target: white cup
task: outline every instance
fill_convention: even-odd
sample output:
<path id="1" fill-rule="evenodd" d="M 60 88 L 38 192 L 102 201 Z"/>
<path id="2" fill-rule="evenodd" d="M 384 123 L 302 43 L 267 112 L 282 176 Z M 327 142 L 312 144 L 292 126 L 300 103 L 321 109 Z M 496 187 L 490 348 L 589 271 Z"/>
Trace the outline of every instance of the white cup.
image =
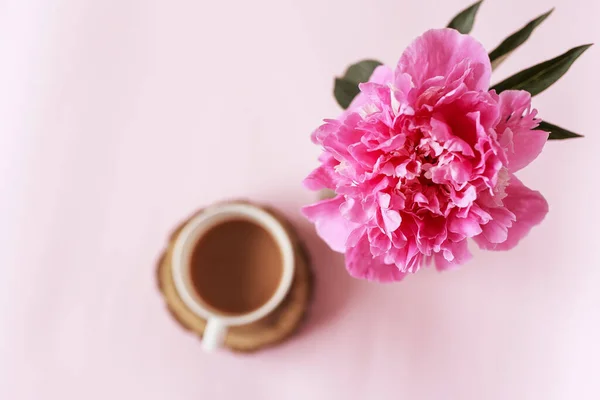
<path id="1" fill-rule="evenodd" d="M 247 324 L 257 321 L 269 314 L 283 301 L 291 286 L 294 274 L 295 263 L 293 247 L 291 239 L 283 225 L 272 215 L 259 207 L 243 203 L 229 203 L 209 207 L 186 223 L 176 238 L 172 253 L 172 271 L 175 287 L 181 299 L 192 312 L 207 321 L 202 338 L 202 346 L 206 351 L 211 351 L 221 346 L 224 340 L 228 327 Z M 270 299 L 259 308 L 248 313 L 239 315 L 221 314 L 206 304 L 196 293 L 193 287 L 190 271 L 192 253 L 200 238 L 212 228 L 220 224 L 240 217 L 261 227 L 271 234 L 280 249 L 282 256 L 282 274 L 277 288 Z"/>

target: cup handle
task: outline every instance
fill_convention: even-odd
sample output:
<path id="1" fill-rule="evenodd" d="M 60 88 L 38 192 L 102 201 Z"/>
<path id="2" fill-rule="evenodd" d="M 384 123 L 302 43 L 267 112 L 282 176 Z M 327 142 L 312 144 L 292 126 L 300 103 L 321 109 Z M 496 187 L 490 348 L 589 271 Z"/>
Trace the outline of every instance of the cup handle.
<path id="1" fill-rule="evenodd" d="M 223 344 L 227 330 L 227 328 L 220 319 L 216 318 L 209 318 L 205 327 L 204 332 L 202 338 L 202 348 L 207 351 L 211 352 L 217 349 Z"/>

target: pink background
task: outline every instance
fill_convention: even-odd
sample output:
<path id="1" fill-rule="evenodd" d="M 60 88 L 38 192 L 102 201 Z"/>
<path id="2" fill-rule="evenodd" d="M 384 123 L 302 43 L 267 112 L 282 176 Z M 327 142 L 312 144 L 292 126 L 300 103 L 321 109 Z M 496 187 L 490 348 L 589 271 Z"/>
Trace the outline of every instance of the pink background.
<path id="1" fill-rule="evenodd" d="M 299 185 L 315 164 L 319 149 L 309 141 L 309 135 L 322 119 L 340 112 L 331 95 L 332 78 L 349 63 L 368 56 L 394 64 L 406 44 L 427 28 L 443 26 L 467 1 L 265 0 L 227 2 L 120 0 L 0 0 L 0 218 L 0 399 L 208 399 L 240 397 L 246 399 L 599 399 L 600 385 L 597 375 L 600 356 L 600 245 L 598 200 L 598 100 L 600 51 L 593 47 L 556 86 L 534 100 L 544 118 L 588 135 L 582 140 L 549 143 L 543 155 L 519 175 L 528 185 L 543 192 L 552 207 L 546 219 L 514 252 L 495 254 L 478 251 L 469 266 L 442 274 L 427 269 L 397 285 L 383 286 L 350 279 L 342 268 L 342 258 L 329 252 L 299 215 L 299 207 L 316 199 Z M 309 319 L 299 335 L 282 346 L 251 356 L 202 353 L 197 339 L 179 329 L 166 312 L 153 280 L 155 262 L 170 229 L 186 214 L 213 201 L 241 196 L 274 204 L 297 222 L 316 262 L 317 290 Z M 557 11 L 523 48 L 497 71 L 496 79 L 583 43 L 599 40 L 600 2 L 585 0 L 507 0 L 485 2 L 474 33 L 489 49 L 528 20 L 556 5 Z"/>

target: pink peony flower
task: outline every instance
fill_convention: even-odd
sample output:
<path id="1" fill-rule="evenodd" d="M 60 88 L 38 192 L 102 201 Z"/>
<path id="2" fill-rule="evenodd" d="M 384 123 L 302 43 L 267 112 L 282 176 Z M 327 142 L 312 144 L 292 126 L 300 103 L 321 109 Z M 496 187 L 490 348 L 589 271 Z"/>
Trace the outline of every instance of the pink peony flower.
<path id="1" fill-rule="evenodd" d="M 336 197 L 303 208 L 304 215 L 315 224 L 318 233 L 334 251 L 345 253 L 347 269 L 352 276 L 380 281 L 396 281 L 430 261 L 441 271 L 471 258 L 466 239 L 472 238 L 482 249 L 506 250 L 515 246 L 533 226 L 541 222 L 548 210 L 547 203 L 539 192 L 528 189 L 512 174 L 537 158 L 549 134 L 534 129 L 539 123 L 529 95 L 526 91 L 506 91 L 499 94 L 489 90 L 491 67 L 487 52 L 475 39 L 451 29 L 428 30 L 405 50 L 394 71 L 385 66 L 377 67 L 368 83 L 360 84 L 361 92 L 339 118 L 328 120 L 313 133 L 313 141 L 324 147 L 319 166 L 306 178 L 305 185 L 312 190 L 327 188 L 335 191 Z"/>

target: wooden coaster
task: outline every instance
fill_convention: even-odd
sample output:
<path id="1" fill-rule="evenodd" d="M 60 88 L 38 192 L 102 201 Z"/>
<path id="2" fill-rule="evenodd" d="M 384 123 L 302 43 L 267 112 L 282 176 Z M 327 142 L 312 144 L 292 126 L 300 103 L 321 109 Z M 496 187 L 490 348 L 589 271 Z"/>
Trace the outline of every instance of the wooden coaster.
<path id="1" fill-rule="evenodd" d="M 288 338 L 296 332 L 304 318 L 312 296 L 313 278 L 310 266 L 310 260 L 306 251 L 297 234 L 288 221 L 272 209 L 264 208 L 281 222 L 292 239 L 295 250 L 295 274 L 291 289 L 281 305 L 263 319 L 251 324 L 232 327 L 228 329 L 224 343 L 227 348 L 237 352 L 252 352 L 278 343 Z M 170 236 L 169 241 L 159 260 L 157 267 L 157 282 L 169 312 L 182 327 L 202 337 L 206 321 L 193 313 L 183 302 L 176 291 L 171 271 L 171 253 L 173 245 L 180 231 L 186 223 L 198 213 L 188 217 Z"/>

